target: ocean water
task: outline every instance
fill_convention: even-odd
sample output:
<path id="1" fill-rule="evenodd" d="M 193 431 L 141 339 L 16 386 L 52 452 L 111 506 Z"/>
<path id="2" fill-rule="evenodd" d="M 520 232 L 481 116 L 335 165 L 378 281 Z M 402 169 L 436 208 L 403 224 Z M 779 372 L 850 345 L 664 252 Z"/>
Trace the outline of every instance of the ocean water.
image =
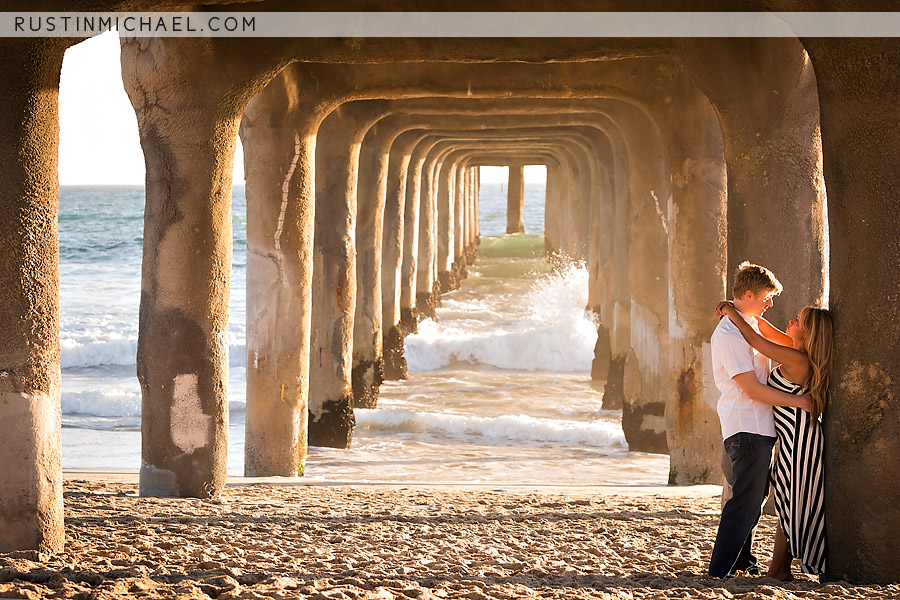
<path id="1" fill-rule="evenodd" d="M 543 259 L 543 185 L 526 184 L 525 235 L 505 235 L 505 186 L 483 183 L 481 191 L 481 243 L 478 260 L 460 289 L 445 295 L 436 320 L 424 320 L 405 343 L 411 378 L 382 385 L 378 409 L 356 411 L 357 425 L 350 450 L 310 447 L 305 476 L 324 481 L 492 482 L 599 484 L 665 484 L 669 462 L 666 456 L 627 452 L 618 412 L 601 410 L 601 395 L 590 387 L 589 374 L 596 329 L 586 311 L 587 271 L 577 265 L 552 273 Z M 60 189 L 60 251 L 63 442 L 64 468 L 134 470 L 140 467 L 140 389 L 135 375 L 144 191 L 140 186 L 67 186 Z M 242 185 L 234 187 L 234 256 L 229 333 L 229 475 L 243 474 L 245 404 L 245 202 Z"/>

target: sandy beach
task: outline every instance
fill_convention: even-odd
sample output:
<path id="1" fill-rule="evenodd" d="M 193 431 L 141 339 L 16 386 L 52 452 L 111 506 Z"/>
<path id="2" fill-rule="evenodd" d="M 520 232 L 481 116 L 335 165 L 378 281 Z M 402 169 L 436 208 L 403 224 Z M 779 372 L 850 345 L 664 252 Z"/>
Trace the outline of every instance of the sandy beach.
<path id="1" fill-rule="evenodd" d="M 765 578 L 741 577 L 723 581 L 704 576 L 718 518 L 719 502 L 716 487 L 599 487 L 435 485 L 279 485 L 235 479 L 216 500 L 139 498 L 132 474 L 69 473 L 65 488 L 67 540 L 65 553 L 43 557 L 31 552 L 0 555 L 0 598 L 218 598 L 417 598 L 743 598 L 898 598 L 900 586 L 854 586 L 844 583 L 821 584 L 806 575 L 786 584 Z M 767 559 L 775 519 L 764 516 L 759 538 L 762 557 Z"/>

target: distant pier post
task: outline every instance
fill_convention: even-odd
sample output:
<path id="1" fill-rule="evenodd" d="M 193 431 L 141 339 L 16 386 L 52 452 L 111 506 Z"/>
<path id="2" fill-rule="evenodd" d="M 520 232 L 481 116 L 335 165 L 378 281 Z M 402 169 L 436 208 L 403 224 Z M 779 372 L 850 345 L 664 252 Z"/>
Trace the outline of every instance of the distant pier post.
<path id="1" fill-rule="evenodd" d="M 511 163 L 509 166 L 507 202 L 507 234 L 524 233 L 524 163 Z"/>

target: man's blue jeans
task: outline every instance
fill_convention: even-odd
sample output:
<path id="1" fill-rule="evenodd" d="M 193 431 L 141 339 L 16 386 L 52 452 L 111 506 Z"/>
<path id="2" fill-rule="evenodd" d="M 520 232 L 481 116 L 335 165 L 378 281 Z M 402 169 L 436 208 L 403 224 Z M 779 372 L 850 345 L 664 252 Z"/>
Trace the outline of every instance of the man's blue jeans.
<path id="1" fill-rule="evenodd" d="M 724 441 L 725 449 L 732 463 L 733 496 L 724 504 L 709 568 L 709 575 L 717 577 L 724 577 L 737 571 L 747 570 L 757 566 L 757 559 L 751 552 L 755 530 L 767 495 L 772 454 L 776 438 L 756 434 L 741 432 L 731 436 Z"/>

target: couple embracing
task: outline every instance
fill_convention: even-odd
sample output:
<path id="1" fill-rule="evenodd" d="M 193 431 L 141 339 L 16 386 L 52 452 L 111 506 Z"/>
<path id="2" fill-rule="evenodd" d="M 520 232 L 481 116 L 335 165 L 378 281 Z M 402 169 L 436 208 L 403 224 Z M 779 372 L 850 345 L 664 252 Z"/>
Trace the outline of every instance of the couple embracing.
<path id="1" fill-rule="evenodd" d="M 759 574 L 758 562 L 751 552 L 754 534 L 768 491 L 773 449 L 777 438 L 781 443 L 772 476 L 778 524 L 768 576 L 783 580 L 791 579 L 791 558 L 799 558 L 804 572 L 818 574 L 825 571 L 824 475 L 823 470 L 824 445 L 821 420 L 831 369 L 833 323 L 829 311 L 807 305 L 782 331 L 761 317 L 782 289 L 782 285 L 767 268 L 745 262 L 738 267 L 733 284 L 733 302 L 722 302 L 715 308 L 720 320 L 713 334 L 711 344 L 715 383 L 721 393 L 717 406 L 725 448 L 732 465 L 733 496 L 724 504 L 708 574 L 721 578 L 738 573 Z"/>

